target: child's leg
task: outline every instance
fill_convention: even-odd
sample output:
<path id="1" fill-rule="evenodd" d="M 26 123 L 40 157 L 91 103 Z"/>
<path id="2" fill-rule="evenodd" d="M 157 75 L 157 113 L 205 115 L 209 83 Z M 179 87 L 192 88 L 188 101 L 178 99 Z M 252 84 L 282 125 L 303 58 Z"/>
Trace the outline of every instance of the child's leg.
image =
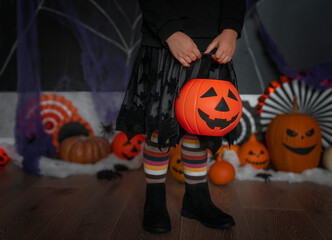
<path id="1" fill-rule="evenodd" d="M 163 183 L 165 182 L 169 159 L 168 147 L 166 148 L 159 149 L 157 140 L 158 138 L 157 132 L 156 132 L 152 135 L 152 139 L 146 139 L 146 141 L 144 147 L 143 159 L 144 165 L 144 169 L 146 181 L 148 183 Z"/>
<path id="2" fill-rule="evenodd" d="M 215 206 L 211 199 L 208 186 L 206 179 L 207 171 L 207 154 L 206 150 L 201 148 L 197 137 L 189 134 L 186 134 L 183 139 L 181 149 L 183 165 L 184 165 L 185 181 L 185 193 L 182 206 L 181 215 L 188 218 L 194 218 L 206 226 L 212 228 L 229 228 L 235 224 L 232 216 L 225 213 Z"/>
<path id="3" fill-rule="evenodd" d="M 182 160 L 184 168 L 185 182 L 189 184 L 195 184 L 199 183 L 206 182 L 207 166 L 207 152 L 205 148 L 201 148 L 199 141 L 196 136 L 187 134 L 182 138 L 181 152 Z"/>
<path id="4" fill-rule="evenodd" d="M 163 149 L 159 149 L 157 140 L 158 138 L 157 132 L 155 132 L 150 139 L 146 139 L 144 147 L 143 159 L 145 176 L 147 184 L 146 189 L 146 198 L 144 207 L 144 211 L 143 228 L 149 232 L 160 233 L 167 232 L 171 230 L 170 220 L 166 205 L 166 200 L 165 179 L 167 171 L 169 159 L 168 147 Z"/>

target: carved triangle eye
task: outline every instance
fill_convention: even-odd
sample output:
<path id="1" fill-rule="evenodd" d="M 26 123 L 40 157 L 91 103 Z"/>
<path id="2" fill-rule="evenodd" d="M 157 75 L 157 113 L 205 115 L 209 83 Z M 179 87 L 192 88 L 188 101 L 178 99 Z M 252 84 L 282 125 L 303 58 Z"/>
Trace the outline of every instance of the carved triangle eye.
<path id="1" fill-rule="evenodd" d="M 132 143 L 128 140 L 127 142 L 122 145 L 127 146 L 131 144 Z"/>
<path id="2" fill-rule="evenodd" d="M 138 152 L 138 148 L 137 150 L 136 146 L 134 146 L 131 151 L 133 153 L 134 153 Z"/>
<path id="3" fill-rule="evenodd" d="M 306 134 L 306 136 L 310 136 L 309 137 L 313 135 L 314 133 L 314 129 L 309 130 Z"/>
<path id="4" fill-rule="evenodd" d="M 228 112 L 230 110 L 224 98 L 221 99 L 221 100 L 215 109 L 215 110 L 224 112 Z"/>
<path id="5" fill-rule="evenodd" d="M 295 137 L 299 134 L 298 133 L 290 129 L 287 129 L 286 132 L 288 136 L 293 137 Z"/>
<path id="6" fill-rule="evenodd" d="M 201 98 L 212 97 L 213 96 L 217 96 L 217 95 L 214 89 L 213 88 L 212 86 L 208 91 L 201 96 Z"/>
<path id="7" fill-rule="evenodd" d="M 234 100 L 238 101 L 236 97 L 232 91 L 230 90 L 229 89 L 228 96 L 228 97 Z"/>

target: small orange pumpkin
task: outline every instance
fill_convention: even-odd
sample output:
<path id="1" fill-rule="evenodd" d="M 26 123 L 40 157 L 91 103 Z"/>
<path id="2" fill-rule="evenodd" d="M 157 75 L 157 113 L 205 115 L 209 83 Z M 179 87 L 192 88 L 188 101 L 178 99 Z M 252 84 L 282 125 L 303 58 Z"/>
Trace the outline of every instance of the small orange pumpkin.
<path id="1" fill-rule="evenodd" d="M 10 160 L 10 158 L 6 152 L 4 148 L 0 148 L 0 170 L 4 169 L 9 162 Z"/>
<path id="2" fill-rule="evenodd" d="M 262 143 L 258 142 L 257 138 L 256 138 L 255 134 L 253 134 L 249 137 L 248 141 L 241 146 L 238 152 L 238 155 L 242 166 L 243 165 L 249 164 L 252 166 L 257 169 L 263 169 L 267 167 L 270 161 L 270 158 L 268 150 Z"/>
<path id="3" fill-rule="evenodd" d="M 319 164 L 321 153 L 321 133 L 319 125 L 314 118 L 307 114 L 299 114 L 297 110 L 297 99 L 295 96 L 291 113 L 279 115 L 272 120 L 267 129 L 266 138 L 267 143 L 271 156 L 272 163 L 277 170 L 291 172 L 300 173 L 305 170 L 317 167 Z"/>
<path id="4" fill-rule="evenodd" d="M 227 81 L 211 79 L 192 79 L 184 85 L 181 89 L 179 96 L 176 100 L 175 105 L 175 111 L 177 120 L 186 131 L 192 134 L 212 136 L 223 136 L 232 130 L 237 125 L 241 118 L 242 112 L 242 103 L 239 95 L 233 84 Z"/>
<path id="5" fill-rule="evenodd" d="M 181 149 L 181 141 L 179 145 L 178 143 L 175 148 L 173 147 L 169 150 L 170 158 L 169 168 L 172 175 L 176 180 L 183 183 L 185 180 L 183 162 L 182 164 Z"/>
<path id="6" fill-rule="evenodd" d="M 94 136 L 76 136 L 67 138 L 61 142 L 59 154 L 60 154 L 60 158 L 66 161 L 86 164 L 91 163 L 89 164 L 95 163 L 101 159 L 107 157 L 110 153 L 110 145 L 108 140 L 102 137 Z"/>
<path id="7" fill-rule="evenodd" d="M 216 162 L 211 165 L 209 169 L 209 177 L 212 183 L 213 183 L 217 185 L 224 185 L 229 183 L 234 180 L 235 176 L 235 170 L 233 166 L 233 165 L 228 162 L 223 160 L 221 156 L 219 156 L 221 155 L 217 156 Z"/>
<path id="8" fill-rule="evenodd" d="M 125 160 L 131 160 L 141 152 L 141 144 L 145 141 L 145 137 L 140 134 L 133 137 L 129 142 L 126 134 L 122 132 L 119 132 L 114 138 L 112 144 L 112 151 L 119 157 Z"/>

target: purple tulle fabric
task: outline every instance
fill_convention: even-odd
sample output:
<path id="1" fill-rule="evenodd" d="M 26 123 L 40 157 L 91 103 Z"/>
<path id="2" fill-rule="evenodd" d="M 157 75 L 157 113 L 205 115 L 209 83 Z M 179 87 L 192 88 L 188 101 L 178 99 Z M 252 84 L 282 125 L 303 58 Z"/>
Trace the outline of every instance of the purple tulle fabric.
<path id="1" fill-rule="evenodd" d="M 17 55 L 18 77 L 18 87 L 19 99 L 17 109 L 15 134 L 17 150 L 23 157 L 23 170 L 29 173 L 39 175 L 39 160 L 40 156 L 54 157 L 55 151 L 51 137 L 45 133 L 40 116 L 40 101 L 41 83 L 48 79 L 41 79 L 39 38 L 38 31 L 40 13 L 47 14 L 51 18 L 61 23 L 63 27 L 75 36 L 81 51 L 80 60 L 84 78 L 82 82 L 90 88 L 96 111 L 102 125 L 109 125 L 114 123 L 118 112 L 113 103 L 105 101 L 114 92 L 124 92 L 127 85 L 131 71 L 133 55 L 139 45 L 141 16 L 138 1 L 133 0 L 111 1 L 81 0 L 17 0 L 18 46 Z M 69 80 L 65 72 L 58 80 L 65 79 Z M 70 62 L 67 62 L 66 70 L 71 68 Z M 72 89 L 62 89 L 60 91 L 68 91 Z M 65 83 L 64 88 L 71 85 Z"/>
<path id="2" fill-rule="evenodd" d="M 24 157 L 23 162 L 23 170 L 28 173 L 39 175 L 38 161 L 40 156 L 51 156 L 55 154 L 55 149 L 52 143 L 52 138 L 45 133 L 41 122 L 40 113 L 40 104 L 39 99 L 40 95 L 40 79 L 38 59 L 38 34 L 34 14 L 36 7 L 36 3 L 32 1 L 19 0 L 17 1 L 18 23 L 18 37 L 19 39 L 17 55 L 18 61 L 18 88 L 19 96 L 16 117 L 16 125 L 15 134 L 17 151 Z"/>

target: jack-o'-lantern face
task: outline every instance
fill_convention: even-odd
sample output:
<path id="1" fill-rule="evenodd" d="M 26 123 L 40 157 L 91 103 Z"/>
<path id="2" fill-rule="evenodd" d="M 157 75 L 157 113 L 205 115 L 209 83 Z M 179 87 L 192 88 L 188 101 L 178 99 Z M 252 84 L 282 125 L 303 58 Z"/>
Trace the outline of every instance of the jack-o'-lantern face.
<path id="1" fill-rule="evenodd" d="M 184 182 L 184 169 L 183 164 L 181 158 L 181 154 L 179 153 L 175 153 L 170 159 L 170 169 L 171 173 L 177 181 Z"/>
<path id="2" fill-rule="evenodd" d="M 141 152 L 141 144 L 145 141 L 145 137 L 141 134 L 134 137 L 130 140 L 128 142 L 128 139 L 125 133 L 121 132 L 120 133 L 116 135 L 112 143 L 112 149 L 115 154 L 119 157 L 126 160 L 131 160 Z"/>
<path id="3" fill-rule="evenodd" d="M 259 169 L 261 169 L 266 168 L 269 162 L 269 155 L 268 155 L 266 150 L 262 149 L 255 149 L 259 151 L 251 150 L 250 149 L 247 156 L 244 160 L 246 164 L 251 164 L 254 168 Z"/>
<path id="4" fill-rule="evenodd" d="M 238 152 L 239 160 L 240 158 L 241 165 L 249 164 L 253 167 L 257 169 L 263 169 L 267 167 L 270 161 L 270 158 L 269 153 L 267 149 L 262 143 L 258 142 L 254 134 L 252 134 L 247 142 L 242 145 Z"/>
<path id="5" fill-rule="evenodd" d="M 175 109 L 177 118 L 182 127 L 190 133 L 194 134 L 214 136 L 223 136 L 233 129 L 239 123 L 242 113 L 242 102 L 235 87 L 231 83 L 227 81 L 208 79 L 193 79 L 183 86 L 180 92 L 180 96 L 176 101 Z"/>
<path id="6" fill-rule="evenodd" d="M 171 148 L 169 152 L 170 156 L 170 163 L 169 165 L 170 171 L 174 178 L 180 182 L 184 182 L 185 180 L 184 173 L 184 169 L 181 156 L 181 143 L 176 145 L 176 148 Z"/>
<path id="7" fill-rule="evenodd" d="M 303 132 L 298 132 L 287 127 L 286 132 L 287 138 L 285 138 L 285 142 L 282 142 L 282 145 L 288 150 L 293 153 L 300 155 L 306 155 L 310 153 L 316 146 L 317 145 L 317 141 L 315 141 L 315 129 L 313 128 L 307 131 Z M 316 136 L 318 135 L 316 132 Z"/>
<path id="8" fill-rule="evenodd" d="M 1 170 L 6 167 L 6 166 L 9 162 L 10 161 L 10 157 L 7 154 L 3 148 L 0 148 L 0 170 Z"/>
<path id="9" fill-rule="evenodd" d="M 273 119 L 268 128 L 266 136 L 267 141 L 271 154 L 273 164 L 276 169 L 282 171 L 287 171 L 299 173 L 304 170 L 314 168 L 318 166 L 320 160 L 321 150 L 321 134 L 319 125 L 314 118 L 309 115 L 303 114 L 282 114 Z"/>

